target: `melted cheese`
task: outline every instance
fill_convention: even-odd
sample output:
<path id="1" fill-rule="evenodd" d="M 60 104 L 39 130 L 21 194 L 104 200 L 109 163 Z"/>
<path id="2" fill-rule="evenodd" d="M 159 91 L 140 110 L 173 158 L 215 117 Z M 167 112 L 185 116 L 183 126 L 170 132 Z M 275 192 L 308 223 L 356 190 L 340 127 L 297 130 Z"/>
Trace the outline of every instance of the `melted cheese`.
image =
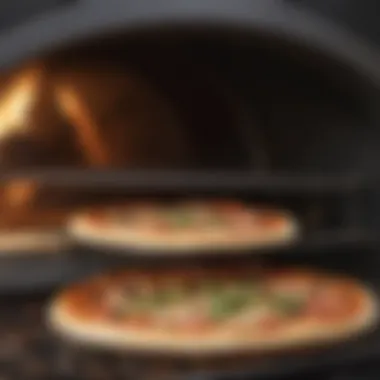
<path id="1" fill-rule="evenodd" d="M 173 327 L 188 326 L 203 325 L 208 318 L 207 311 L 209 301 L 208 303 L 207 297 L 198 297 L 194 298 L 188 299 L 175 304 L 156 309 L 153 316 L 155 323 L 161 326 Z"/>
<path id="2" fill-rule="evenodd" d="M 252 326 L 257 325 L 266 320 L 274 316 L 273 309 L 267 304 L 263 303 L 259 305 L 247 308 L 241 312 L 228 319 L 223 325 L 231 327 L 234 326 L 242 326 L 247 327 L 247 325 Z"/>
<path id="3" fill-rule="evenodd" d="M 294 277 L 287 277 L 276 279 L 272 282 L 269 285 L 271 292 L 272 292 L 281 296 L 299 298 L 307 298 L 312 293 L 315 288 L 314 282 L 309 279 L 300 277 L 300 278 Z"/>

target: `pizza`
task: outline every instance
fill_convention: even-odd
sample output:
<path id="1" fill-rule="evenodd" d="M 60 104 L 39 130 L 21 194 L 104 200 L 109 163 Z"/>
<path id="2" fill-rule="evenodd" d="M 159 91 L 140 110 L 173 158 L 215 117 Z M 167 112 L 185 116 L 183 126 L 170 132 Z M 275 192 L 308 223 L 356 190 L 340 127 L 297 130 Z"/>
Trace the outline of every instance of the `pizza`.
<path id="1" fill-rule="evenodd" d="M 72 207 L 58 207 L 49 203 L 50 198 L 49 193 L 46 188 L 34 180 L 18 178 L 14 178 L 0 185 L 0 256 L 34 253 L 32 254 L 60 252 L 68 247 L 69 241 L 65 228 L 67 219 L 72 212 Z M 48 201 L 47 204 L 42 201 Z"/>
<path id="2" fill-rule="evenodd" d="M 69 242 L 63 233 L 53 230 L 42 230 L 26 229 L 28 230 L 9 231 L 5 232 L 0 230 L 0 257 L 5 256 L 11 253 L 13 257 L 15 254 L 34 253 L 52 253 L 59 252 L 68 247 Z"/>
<path id="3" fill-rule="evenodd" d="M 182 354 L 230 353 L 242 351 L 270 351 L 324 343 L 345 339 L 374 327 L 378 317 L 378 304 L 375 296 L 370 289 L 356 280 L 342 276 L 304 268 L 285 268 L 275 269 L 246 266 L 232 268 L 162 269 L 139 271 L 135 269 L 98 276 L 63 290 L 50 304 L 48 315 L 48 324 L 60 336 L 92 347 Z"/>
<path id="4" fill-rule="evenodd" d="M 87 244 L 119 248 L 133 248 L 147 251 L 162 250 L 166 252 L 172 252 L 196 250 L 214 250 L 218 252 L 225 250 L 272 246 L 292 241 L 298 236 L 298 225 L 294 217 L 289 212 L 273 208 L 254 206 L 250 206 L 238 201 L 214 200 L 207 201 L 188 201 L 168 203 L 148 202 L 137 202 L 84 211 L 73 217 L 69 225 L 69 229 L 74 238 Z"/>

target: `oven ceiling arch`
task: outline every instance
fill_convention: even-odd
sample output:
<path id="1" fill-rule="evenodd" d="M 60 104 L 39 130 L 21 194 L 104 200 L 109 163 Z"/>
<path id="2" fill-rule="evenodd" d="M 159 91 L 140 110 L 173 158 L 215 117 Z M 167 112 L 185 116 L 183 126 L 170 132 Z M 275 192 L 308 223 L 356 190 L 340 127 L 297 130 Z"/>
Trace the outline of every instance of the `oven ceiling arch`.
<path id="1" fill-rule="evenodd" d="M 26 59 L 51 50 L 77 40 L 82 40 L 115 31 L 125 30 L 130 32 L 145 30 L 149 28 L 179 25 L 195 27 L 212 25 L 231 28 L 245 32 L 268 33 L 296 42 L 306 47 L 312 47 L 349 67 L 370 85 L 380 86 L 380 55 L 376 50 L 354 36 L 303 10 L 275 0 L 141 0 L 137 1 L 127 0 L 65 0 L 67 4 L 53 6 L 4 30 L 0 37 L 0 66 L 4 68 L 20 63 Z"/>

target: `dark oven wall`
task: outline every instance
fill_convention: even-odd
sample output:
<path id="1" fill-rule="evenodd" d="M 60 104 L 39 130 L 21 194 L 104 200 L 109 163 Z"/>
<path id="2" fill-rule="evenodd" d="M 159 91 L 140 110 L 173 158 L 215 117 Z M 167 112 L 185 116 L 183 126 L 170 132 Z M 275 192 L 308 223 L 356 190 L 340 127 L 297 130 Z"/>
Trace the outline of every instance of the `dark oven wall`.
<path id="1" fill-rule="evenodd" d="M 284 0 L 292 6 L 303 8 L 327 19 L 331 21 L 363 39 L 363 41 L 369 42 L 378 47 L 380 44 L 380 28 L 378 20 L 378 16 L 379 4 L 377 0 L 357 1 L 359 0 Z M 378 180 L 370 192 L 367 193 L 364 202 L 367 206 L 364 208 L 369 211 L 366 214 L 366 218 L 376 229 L 380 224 L 380 184 Z M 367 159 L 369 171 L 372 167 L 373 172 L 377 172 L 376 164 L 377 160 L 374 156 L 370 157 L 377 149 L 375 145 L 379 138 L 375 138 L 374 140 L 365 142 L 363 146 L 368 146 L 368 149 L 362 148 L 362 156 Z M 380 122 L 377 121 L 373 127 L 378 130 Z M 374 132 L 375 136 L 379 133 Z"/>
<path id="2" fill-rule="evenodd" d="M 350 30 L 364 38 L 369 40 L 373 43 L 380 44 L 380 29 L 378 23 L 378 2 L 374 0 L 358 1 L 360 0 L 286 0 L 284 1 L 294 6 L 306 7 L 305 8 L 318 13 L 329 19 L 332 19 L 335 23 L 344 27 Z"/>
<path id="3" fill-rule="evenodd" d="M 343 66 L 330 62 L 313 49 L 297 47 L 274 38 L 261 36 L 248 42 L 242 38 L 228 39 L 205 34 L 200 37 L 162 33 L 162 36 L 148 36 L 132 39 L 114 36 L 52 54 L 42 62 L 33 63 L 34 67 L 15 71 L 15 80 L 4 77 L 0 104 L 6 103 L 8 90 L 23 75 L 27 90 L 31 77 L 39 76 L 36 82 L 38 100 L 27 120 L 28 133 L 9 133 L 2 141 L 2 163 L 9 165 L 102 165 L 131 168 L 186 168 L 252 169 L 274 173 L 282 172 L 326 174 L 338 174 L 356 172 L 369 167 L 376 157 L 376 149 L 369 148 L 377 132 L 371 128 L 368 96 Z M 78 129 L 93 129 L 92 140 L 100 140 L 110 158 L 93 158 Z M 29 139 L 31 143 L 24 149 L 17 148 Z M 91 128 L 77 127 L 85 124 L 91 124 Z"/>

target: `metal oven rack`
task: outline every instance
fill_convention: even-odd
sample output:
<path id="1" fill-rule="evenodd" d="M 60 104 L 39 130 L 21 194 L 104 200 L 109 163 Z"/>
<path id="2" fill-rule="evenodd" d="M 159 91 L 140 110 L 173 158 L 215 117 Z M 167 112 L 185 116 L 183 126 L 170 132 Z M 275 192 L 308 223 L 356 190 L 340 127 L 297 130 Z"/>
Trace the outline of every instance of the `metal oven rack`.
<path id="1" fill-rule="evenodd" d="M 332 347 L 277 353 L 273 355 L 200 360 L 162 357 L 138 357 L 132 354 L 96 352 L 72 344 L 50 334 L 44 325 L 44 313 L 47 297 L 34 295 L 0 299 L 0 376 L 12 379 L 87 379 L 91 380 L 111 378 L 118 379 L 192 379 L 207 380 L 250 379 L 254 376 L 263 378 L 298 374 L 335 367 L 343 363 L 359 362 L 380 355 L 380 330 L 344 344 L 338 344 Z M 315 231 L 309 231 L 302 241 L 281 255 L 268 255 L 269 259 L 293 260 L 314 263 L 326 262 L 332 267 L 340 269 L 346 267 L 355 275 L 361 277 L 380 293 L 380 286 L 375 269 L 379 261 L 375 251 L 377 240 L 368 225 L 359 223 L 362 219 L 361 200 L 372 187 L 371 179 L 358 176 L 323 178 L 299 176 L 252 176 L 247 173 L 206 173 L 131 173 L 127 175 L 121 172 L 79 172 L 71 171 L 66 173 L 30 172 L 16 174 L 16 176 L 33 178 L 44 184 L 72 189 L 83 188 L 105 191 L 111 186 L 123 194 L 138 194 L 157 195 L 157 191 L 166 196 L 183 194 L 194 195 L 237 194 L 244 195 L 270 191 L 275 197 L 279 192 L 284 197 L 306 198 L 311 201 L 317 199 L 322 208 L 325 197 L 339 200 L 343 223 L 338 230 L 330 229 Z M 73 247 L 70 257 L 74 270 L 61 278 L 59 283 L 45 286 L 45 291 L 50 291 L 58 285 L 72 281 L 76 277 L 82 277 L 90 271 L 102 271 L 122 263 L 96 259 L 92 269 L 87 266 L 93 257 L 85 255 L 85 250 Z M 131 258 L 122 258 L 125 264 Z M 360 248 L 360 264 L 357 259 Z"/>

